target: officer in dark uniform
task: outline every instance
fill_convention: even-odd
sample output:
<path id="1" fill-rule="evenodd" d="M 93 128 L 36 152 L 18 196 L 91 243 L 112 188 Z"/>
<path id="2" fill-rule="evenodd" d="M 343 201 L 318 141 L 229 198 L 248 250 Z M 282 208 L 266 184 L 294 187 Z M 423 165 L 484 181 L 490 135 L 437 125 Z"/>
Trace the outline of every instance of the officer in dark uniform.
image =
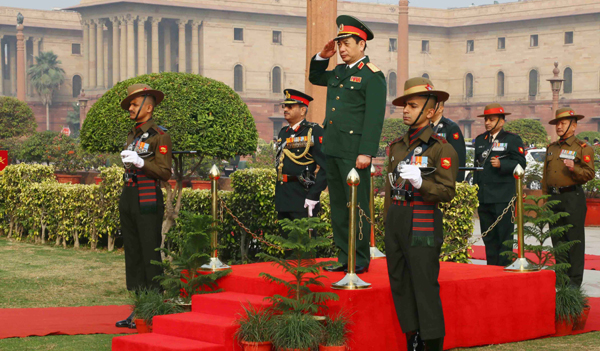
<path id="1" fill-rule="evenodd" d="M 578 115 L 572 108 L 567 107 L 556 110 L 555 118 L 548 123 L 555 126 L 556 132 L 560 139 L 548 146 L 544 166 L 542 182 L 542 193 L 551 195 L 549 200 L 557 200 L 561 201 L 551 209 L 556 212 L 568 212 L 569 216 L 560 218 L 552 227 L 571 225 L 570 229 L 560 237 L 551 237 L 554 246 L 561 242 L 568 241 L 581 241 L 572 246 L 567 254 L 556 257 L 558 263 L 567 263 L 571 265 L 567 272 L 573 286 L 580 287 L 583 280 L 585 252 L 585 230 L 584 226 L 587 210 L 586 200 L 582 185 L 595 177 L 594 162 L 594 151 L 592 147 L 575 136 L 577 121 L 583 119 L 584 115 Z"/>
<path id="2" fill-rule="evenodd" d="M 124 240 L 127 290 L 131 291 L 141 288 L 161 288 L 153 278 L 162 274 L 162 269 L 158 266 L 150 263 L 153 260 L 161 262 L 161 254 L 154 249 L 161 247 L 161 232 L 164 209 L 163 197 L 160 186 L 160 180 L 167 181 L 171 178 L 172 150 L 171 138 L 164 128 L 158 126 L 152 118 L 154 108 L 164 99 L 164 94 L 144 84 L 134 84 L 128 88 L 128 95 L 121 103 L 121 107 L 130 112 L 130 119 L 136 123 L 127 136 L 126 149 L 120 153 L 126 169 L 124 176 L 124 186 L 119 205 L 121 228 Z M 132 320 L 133 314 L 126 319 L 116 323 L 116 327 L 136 327 Z"/>
<path id="3" fill-rule="evenodd" d="M 440 102 L 438 105 L 437 110 L 431 121 L 432 127 L 435 133 L 446 139 L 450 145 L 454 148 L 458 155 L 459 160 L 458 165 L 460 167 L 465 167 L 466 161 L 466 146 L 462 132 L 459 126 L 453 121 L 443 116 L 444 110 L 444 102 Z M 464 181 L 465 175 L 465 171 L 458 171 L 457 181 L 461 182 Z"/>
<path id="4" fill-rule="evenodd" d="M 287 218 L 291 220 L 316 215 L 320 208 L 320 194 L 327 187 L 326 178 L 326 159 L 321 149 L 321 145 L 323 138 L 323 130 L 318 124 L 305 121 L 309 103 L 314 99 L 298 90 L 286 89 L 283 104 L 284 116 L 289 125 L 282 128 L 278 135 L 276 163 L 277 177 L 275 196 L 275 204 L 279 219 Z M 314 175 L 318 165 L 321 169 Z"/>
<path id="5" fill-rule="evenodd" d="M 523 142 L 518 135 L 503 130 L 506 115 L 510 115 L 500 104 L 495 103 L 485 106 L 484 114 L 477 116 L 485 118 L 485 124 L 486 132 L 478 136 L 475 141 L 475 166 L 484 167 L 482 171 L 474 172 L 474 183 L 479 186 L 478 196 L 479 200 L 478 212 L 480 221 L 481 233 L 485 232 L 502 214 L 516 193 L 515 182 L 513 174 L 515 168 L 519 163 L 524 170 L 526 166 Z M 504 242 L 513 238 L 514 226 L 512 222 L 512 214 L 510 209 L 502 219 L 483 239 L 485 244 L 487 265 L 508 266 L 511 262 L 510 256 L 500 255 L 503 251 L 512 251 L 512 246 L 503 245 Z"/>
<path id="6" fill-rule="evenodd" d="M 363 54 L 367 46 L 366 42 L 374 37 L 370 29 L 361 21 L 351 16 L 343 15 L 336 18 L 339 29 L 338 36 L 327 43 L 322 51 L 311 59 L 309 79 L 312 84 L 328 87 L 326 113 L 324 124 L 323 152 L 327 155 L 327 181 L 330 193 L 332 225 L 334 240 L 339 249 L 338 260 L 342 265 L 338 268 L 328 267 L 328 271 L 340 271 L 347 270 L 348 254 L 348 234 L 349 214 L 347 205 L 349 201 L 349 190 L 346 180 L 348 173 L 355 167 L 361 180 L 357 190 L 358 204 L 368 218 L 369 214 L 370 188 L 370 171 L 371 159 L 376 156 L 386 108 L 386 84 L 384 74 Z M 362 222 L 362 231 L 357 235 L 356 250 L 356 274 L 367 272 L 370 261 L 370 224 L 362 217 L 357 220 Z M 327 71 L 329 60 L 336 52 L 336 45 L 344 62 L 331 71 Z"/>

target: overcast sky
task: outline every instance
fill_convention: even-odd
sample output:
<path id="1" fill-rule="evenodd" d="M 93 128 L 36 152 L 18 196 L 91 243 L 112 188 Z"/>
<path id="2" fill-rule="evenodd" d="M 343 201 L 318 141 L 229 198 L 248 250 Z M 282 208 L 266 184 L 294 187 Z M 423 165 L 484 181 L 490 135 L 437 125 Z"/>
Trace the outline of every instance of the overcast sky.
<path id="1" fill-rule="evenodd" d="M 21 0 L 17 1 L 11 0 L 0 0 L 0 6 L 26 8 L 49 10 L 56 8 L 63 8 L 79 4 L 81 0 Z M 418 7 L 445 8 L 458 7 L 467 7 L 473 4 L 478 5 L 494 4 L 494 0 L 411 0 L 410 5 Z M 379 3 L 386 4 L 398 4 L 398 0 L 347 0 L 347 1 Z M 497 0 L 501 3 L 511 2 L 517 0 Z"/>

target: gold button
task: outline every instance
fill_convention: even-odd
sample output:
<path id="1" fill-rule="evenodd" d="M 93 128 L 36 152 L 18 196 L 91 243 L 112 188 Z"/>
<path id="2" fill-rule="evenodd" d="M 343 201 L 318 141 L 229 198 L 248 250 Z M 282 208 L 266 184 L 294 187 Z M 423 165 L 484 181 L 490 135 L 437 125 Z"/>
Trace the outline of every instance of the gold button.
<path id="1" fill-rule="evenodd" d="M 335 111 L 335 108 L 332 108 L 332 111 Z"/>
<path id="2" fill-rule="evenodd" d="M 354 86 L 351 86 L 351 89 L 354 89 Z"/>
<path id="3" fill-rule="evenodd" d="M 331 124 L 334 122 L 332 121 L 328 122 Z"/>
<path id="4" fill-rule="evenodd" d="M 343 88 L 345 86 L 342 84 L 340 84 L 340 88 Z"/>
<path id="5" fill-rule="evenodd" d="M 353 133 L 352 129 L 350 132 L 349 130 L 349 134 L 353 134 Z"/>
<path id="6" fill-rule="evenodd" d="M 338 97 L 337 95 L 336 100 L 339 100 L 339 96 Z"/>
<path id="7" fill-rule="evenodd" d="M 281 182 L 281 185 L 285 184 L 283 183 L 285 182 Z"/>

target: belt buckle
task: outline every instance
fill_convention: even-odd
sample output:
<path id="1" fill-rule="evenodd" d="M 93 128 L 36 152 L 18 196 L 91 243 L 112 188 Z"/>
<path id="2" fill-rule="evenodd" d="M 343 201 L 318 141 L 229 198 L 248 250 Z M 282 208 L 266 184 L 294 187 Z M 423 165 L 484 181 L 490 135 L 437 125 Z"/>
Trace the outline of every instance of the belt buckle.
<path id="1" fill-rule="evenodd" d="M 282 174 L 282 181 L 284 182 L 288 182 L 287 175 L 288 174 Z"/>

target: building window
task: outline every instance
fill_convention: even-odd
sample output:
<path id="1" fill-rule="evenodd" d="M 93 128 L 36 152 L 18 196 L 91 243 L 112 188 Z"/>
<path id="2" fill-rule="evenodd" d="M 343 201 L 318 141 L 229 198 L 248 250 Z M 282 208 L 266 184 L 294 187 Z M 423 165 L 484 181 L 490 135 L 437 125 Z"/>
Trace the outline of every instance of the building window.
<path id="1" fill-rule="evenodd" d="M 428 73 L 423 73 L 422 78 L 430 79 L 430 77 Z"/>
<path id="2" fill-rule="evenodd" d="M 397 52 L 397 39 L 395 38 L 389 38 L 389 52 Z"/>
<path id="3" fill-rule="evenodd" d="M 427 53 L 429 53 L 429 40 L 422 40 L 422 52 Z"/>
<path id="4" fill-rule="evenodd" d="M 572 93 L 573 89 L 573 84 L 572 69 L 567 67 L 564 71 L 564 76 L 563 91 L 566 95 Z"/>
<path id="5" fill-rule="evenodd" d="M 242 92 L 243 90 L 243 69 L 242 65 L 237 64 L 234 68 L 234 90 L 237 92 Z"/>
<path id="6" fill-rule="evenodd" d="M 242 41 L 244 40 L 243 33 L 243 28 L 234 28 L 234 40 L 237 41 Z"/>
<path id="7" fill-rule="evenodd" d="M 474 40 L 467 40 L 467 52 L 473 52 L 474 50 Z"/>
<path id="8" fill-rule="evenodd" d="M 565 32 L 565 36 L 564 41 L 565 44 L 573 44 L 574 36 L 573 30 L 569 32 Z"/>
<path id="9" fill-rule="evenodd" d="M 388 76 L 388 96 L 393 97 L 395 97 L 397 93 L 397 76 L 395 72 L 390 72 Z"/>
<path id="10" fill-rule="evenodd" d="M 497 79 L 497 96 L 501 97 L 504 96 L 505 78 L 505 76 L 503 72 L 498 72 Z"/>
<path id="11" fill-rule="evenodd" d="M 81 92 L 82 88 L 82 80 L 81 76 L 77 75 L 74 75 L 72 79 L 72 96 L 75 98 L 79 96 Z"/>
<path id="12" fill-rule="evenodd" d="M 283 120 L 279 119 L 275 120 L 274 118 L 273 123 L 273 140 L 276 141 L 278 137 L 279 133 L 283 127 Z"/>
<path id="13" fill-rule="evenodd" d="M 537 34 L 535 35 L 531 35 L 530 38 L 530 47 L 538 47 L 538 36 Z"/>
<path id="14" fill-rule="evenodd" d="M 81 44 L 75 43 L 73 43 L 72 46 L 72 54 L 75 55 L 81 55 Z"/>
<path id="15" fill-rule="evenodd" d="M 273 31 L 273 38 L 272 40 L 273 44 L 277 44 L 282 45 L 282 32 L 280 31 Z"/>
<path id="16" fill-rule="evenodd" d="M 463 134 L 465 139 L 472 138 L 471 135 L 471 125 L 470 123 L 466 123 L 462 126 L 464 126 L 464 130 Z"/>
<path id="17" fill-rule="evenodd" d="M 504 37 L 500 37 L 499 39 L 498 37 L 498 50 L 504 50 L 505 48 L 505 41 L 506 41 Z"/>
<path id="18" fill-rule="evenodd" d="M 465 81 L 465 89 L 466 97 L 469 98 L 473 97 L 473 75 L 470 73 L 469 72 L 466 76 Z"/>
<path id="19" fill-rule="evenodd" d="M 534 100 L 538 93 L 538 73 L 536 69 L 530 71 L 529 76 L 529 94 L 530 100 Z"/>
<path id="20" fill-rule="evenodd" d="M 282 84 L 281 80 L 282 76 L 280 67 L 274 67 L 272 71 L 272 92 L 275 93 L 281 93 L 282 91 Z"/>

